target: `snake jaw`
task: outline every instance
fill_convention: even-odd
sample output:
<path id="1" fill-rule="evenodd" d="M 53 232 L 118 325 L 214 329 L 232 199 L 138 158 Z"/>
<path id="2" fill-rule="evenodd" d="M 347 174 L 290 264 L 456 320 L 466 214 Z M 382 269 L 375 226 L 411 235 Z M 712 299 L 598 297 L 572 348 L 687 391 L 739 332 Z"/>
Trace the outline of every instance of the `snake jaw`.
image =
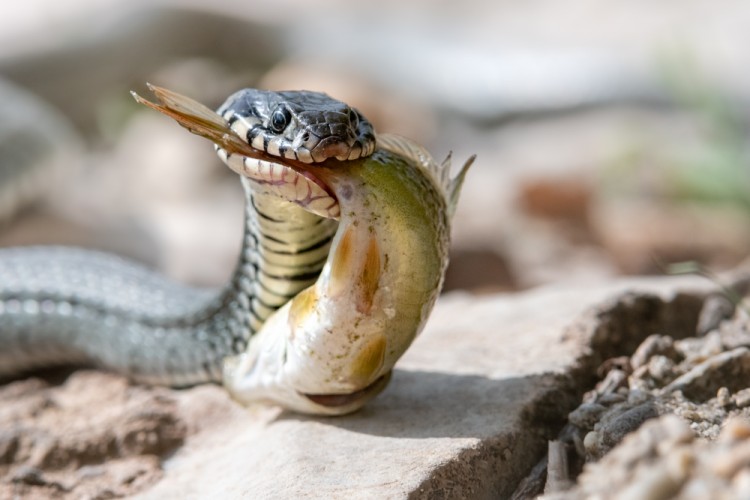
<path id="1" fill-rule="evenodd" d="M 233 154 L 217 145 L 216 149 L 219 156 L 228 167 L 255 185 L 255 192 L 269 194 L 293 203 L 314 214 L 325 218 L 336 219 L 340 218 L 340 208 L 338 200 L 332 189 L 310 168 L 300 167 L 297 161 L 294 168 L 289 164 L 255 158 L 238 154 Z"/>

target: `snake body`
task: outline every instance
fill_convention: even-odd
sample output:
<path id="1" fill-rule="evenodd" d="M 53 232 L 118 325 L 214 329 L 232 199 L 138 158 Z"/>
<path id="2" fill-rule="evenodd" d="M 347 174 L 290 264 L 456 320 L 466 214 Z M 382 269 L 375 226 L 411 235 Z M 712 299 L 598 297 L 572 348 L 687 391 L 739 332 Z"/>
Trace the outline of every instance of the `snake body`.
<path id="1" fill-rule="evenodd" d="M 55 364 L 93 363 L 143 382 L 181 386 L 222 381 L 231 394 L 242 403 L 270 400 L 297 411 L 321 414 L 342 414 L 355 410 L 385 387 L 394 364 L 422 328 L 440 290 L 447 262 L 449 223 L 470 159 L 455 179 L 448 179 L 449 160 L 438 166 L 424 149 L 405 139 L 375 134 L 369 122 L 356 110 L 323 94 L 305 91 L 275 92 L 245 89 L 229 97 L 216 113 L 177 93 L 152 87 L 162 104 L 151 103 L 134 94 L 137 100 L 176 119 L 182 126 L 213 141 L 219 157 L 240 176 L 246 199 L 243 247 L 233 277 L 219 292 L 178 285 L 144 268 L 114 256 L 73 248 L 14 248 L 0 250 L 0 378 Z"/>

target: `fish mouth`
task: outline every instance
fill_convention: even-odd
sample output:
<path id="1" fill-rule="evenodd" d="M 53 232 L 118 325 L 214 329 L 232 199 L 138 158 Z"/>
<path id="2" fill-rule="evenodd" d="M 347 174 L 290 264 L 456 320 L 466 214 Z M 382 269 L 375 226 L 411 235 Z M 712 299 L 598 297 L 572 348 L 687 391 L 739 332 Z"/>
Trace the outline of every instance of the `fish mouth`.
<path id="1" fill-rule="evenodd" d="M 302 396 L 316 404 L 324 407 L 334 409 L 344 407 L 350 407 L 356 404 L 359 407 L 383 391 L 390 381 L 392 372 L 388 371 L 387 373 L 381 376 L 369 385 L 362 389 L 346 394 L 321 394 L 299 393 Z"/>

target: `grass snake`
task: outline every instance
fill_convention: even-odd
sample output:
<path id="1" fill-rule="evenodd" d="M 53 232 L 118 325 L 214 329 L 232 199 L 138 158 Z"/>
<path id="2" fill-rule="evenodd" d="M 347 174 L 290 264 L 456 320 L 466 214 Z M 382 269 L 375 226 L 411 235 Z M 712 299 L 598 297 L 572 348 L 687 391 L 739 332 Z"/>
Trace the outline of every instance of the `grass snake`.
<path id="1" fill-rule="evenodd" d="M 279 92 L 245 89 L 231 95 L 216 112 L 167 89 L 151 87 L 160 103 L 154 104 L 134 94 L 137 100 L 174 118 L 185 128 L 212 141 L 220 158 L 238 174 L 246 197 L 243 244 L 238 263 L 229 282 L 219 291 L 187 287 L 113 255 L 78 248 L 26 247 L 0 249 L 0 377 L 13 377 L 38 368 L 63 364 L 92 364 L 122 373 L 139 382 L 182 386 L 222 381 L 229 392 L 240 402 L 272 401 L 293 410 L 316 414 L 342 414 L 356 410 L 387 385 L 392 367 L 422 328 L 441 287 L 447 260 L 450 218 L 470 159 L 454 180 L 448 177 L 450 160 L 438 165 L 424 149 L 404 138 L 382 134 L 377 136 L 368 120 L 357 110 L 322 93 L 303 91 Z"/>

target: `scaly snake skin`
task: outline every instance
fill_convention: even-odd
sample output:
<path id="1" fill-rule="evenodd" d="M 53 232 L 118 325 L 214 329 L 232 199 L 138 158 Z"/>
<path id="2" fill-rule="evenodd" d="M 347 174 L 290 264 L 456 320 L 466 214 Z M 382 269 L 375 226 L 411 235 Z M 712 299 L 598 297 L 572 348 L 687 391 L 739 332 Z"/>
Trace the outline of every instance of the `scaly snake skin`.
<path id="1" fill-rule="evenodd" d="M 223 359 L 244 350 L 249 340 L 270 314 L 316 280 L 324 264 L 337 223 L 269 195 L 250 179 L 241 178 L 246 198 L 243 247 L 232 279 L 219 291 L 191 288 L 170 281 L 145 268 L 111 255 L 76 248 L 38 247 L 0 249 L 0 377 L 14 376 L 25 371 L 52 365 L 90 363 L 125 374 L 136 381 L 182 386 L 220 380 Z M 369 122 L 356 110 L 325 95 L 312 92 L 272 92 L 247 89 L 232 95 L 218 111 L 251 146 L 271 155 L 315 164 L 330 158 L 349 160 L 370 155 L 375 150 L 375 135 Z"/>

